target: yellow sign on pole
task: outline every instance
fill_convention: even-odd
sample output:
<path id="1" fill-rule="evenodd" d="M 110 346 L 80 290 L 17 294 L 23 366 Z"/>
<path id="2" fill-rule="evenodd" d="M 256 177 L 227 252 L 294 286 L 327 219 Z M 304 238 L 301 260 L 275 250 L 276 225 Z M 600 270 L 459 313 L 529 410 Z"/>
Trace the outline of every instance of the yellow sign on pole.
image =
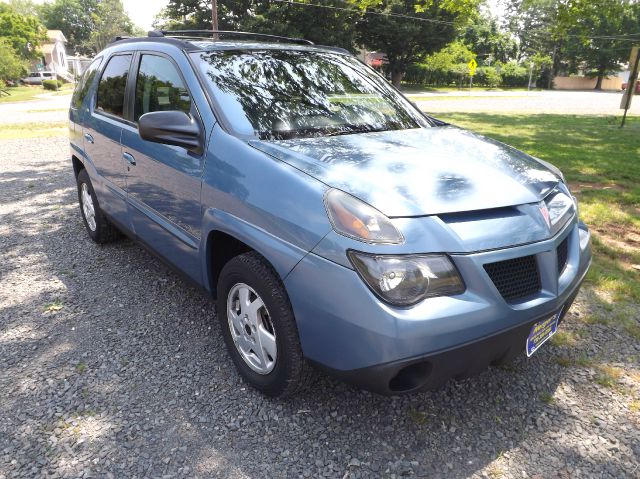
<path id="1" fill-rule="evenodd" d="M 474 76 L 476 72 L 477 66 L 478 66 L 476 61 L 477 60 L 473 59 L 468 63 L 470 77 L 471 76 Z"/>

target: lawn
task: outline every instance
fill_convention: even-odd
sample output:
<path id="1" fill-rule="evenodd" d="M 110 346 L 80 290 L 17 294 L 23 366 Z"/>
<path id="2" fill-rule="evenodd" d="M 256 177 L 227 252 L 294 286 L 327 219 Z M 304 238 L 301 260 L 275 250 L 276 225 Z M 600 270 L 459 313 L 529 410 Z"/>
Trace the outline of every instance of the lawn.
<path id="1" fill-rule="evenodd" d="M 552 115 L 443 114 L 439 118 L 507 143 L 558 166 L 563 172 L 580 205 L 580 216 L 592 229 L 594 262 L 587 279 L 587 285 L 602 314 L 585 319 L 602 323 L 614 322 L 623 327 L 636 340 L 640 339 L 640 325 L 638 319 L 640 308 L 640 117 L 629 117 L 626 128 L 620 129 L 620 117 Z"/>
<path id="2" fill-rule="evenodd" d="M 70 94 L 74 86 L 73 84 L 64 84 L 58 92 L 44 90 L 43 86 L 28 86 L 8 87 L 4 90 L 11 94 L 8 96 L 4 95 L 0 96 L 0 103 L 6 103 L 26 101 L 37 100 L 36 96 L 44 94 L 63 95 Z"/>

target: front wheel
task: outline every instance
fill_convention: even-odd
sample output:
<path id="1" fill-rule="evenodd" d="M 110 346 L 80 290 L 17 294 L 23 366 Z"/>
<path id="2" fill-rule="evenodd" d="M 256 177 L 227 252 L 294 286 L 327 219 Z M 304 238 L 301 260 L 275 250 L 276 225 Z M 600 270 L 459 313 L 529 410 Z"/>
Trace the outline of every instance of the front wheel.
<path id="1" fill-rule="evenodd" d="M 97 200 L 93 186 L 86 170 L 82 169 L 79 173 L 77 178 L 78 196 L 82 217 L 89 236 L 97 243 L 101 244 L 113 241 L 120 237 L 120 233 L 114 225 L 110 222 L 102 211 Z"/>
<path id="2" fill-rule="evenodd" d="M 226 345 L 233 362 L 244 380 L 266 395 L 286 397 L 296 393 L 306 384 L 309 372 L 301 350 L 296 323 L 285 289 L 276 273 L 263 257 L 253 251 L 231 259 L 222 269 L 218 282 L 218 302 L 217 313 Z"/>

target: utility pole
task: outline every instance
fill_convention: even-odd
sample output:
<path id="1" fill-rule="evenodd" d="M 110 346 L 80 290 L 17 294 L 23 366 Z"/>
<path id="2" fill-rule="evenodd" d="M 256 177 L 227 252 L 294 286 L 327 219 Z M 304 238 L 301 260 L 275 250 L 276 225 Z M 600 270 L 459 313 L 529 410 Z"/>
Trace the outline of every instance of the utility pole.
<path id="1" fill-rule="evenodd" d="M 212 30 L 217 31 L 219 28 L 218 21 L 217 0 L 212 0 Z"/>
<path id="2" fill-rule="evenodd" d="M 632 100 L 636 90 L 636 83 L 638 79 L 640 64 L 640 45 L 632 48 L 629 65 L 630 67 L 630 75 L 627 83 L 627 87 L 622 99 L 620 108 L 625 110 L 624 113 L 621 124 L 621 128 L 623 128 L 625 124 L 628 110 L 631 106 Z"/>

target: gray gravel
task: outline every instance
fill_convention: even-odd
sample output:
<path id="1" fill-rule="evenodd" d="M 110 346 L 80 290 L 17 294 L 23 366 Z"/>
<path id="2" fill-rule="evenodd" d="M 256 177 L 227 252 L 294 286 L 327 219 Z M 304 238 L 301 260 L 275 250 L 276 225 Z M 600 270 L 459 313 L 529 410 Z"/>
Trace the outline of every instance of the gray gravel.
<path id="1" fill-rule="evenodd" d="M 563 326 L 581 338 L 574 347 L 547 346 L 529 361 L 522 357 L 509 367 L 489 370 L 480 376 L 434 392 L 394 398 L 378 397 L 320 375 L 311 391 L 286 401 L 267 399 L 241 382 L 228 358 L 214 318 L 214 305 L 128 239 L 102 248 L 89 241 L 81 223 L 65 138 L 0 141 L 0 479 L 19 477 L 334 477 L 338 478 L 377 477 L 640 477 L 640 419 L 637 410 L 640 387 L 640 344 L 619 328 L 581 322 L 585 315 L 604 315 L 585 292 Z M 597 370 L 587 366 L 562 367 L 557 356 L 587 357 L 625 370 L 612 389 L 596 383 Z"/>

